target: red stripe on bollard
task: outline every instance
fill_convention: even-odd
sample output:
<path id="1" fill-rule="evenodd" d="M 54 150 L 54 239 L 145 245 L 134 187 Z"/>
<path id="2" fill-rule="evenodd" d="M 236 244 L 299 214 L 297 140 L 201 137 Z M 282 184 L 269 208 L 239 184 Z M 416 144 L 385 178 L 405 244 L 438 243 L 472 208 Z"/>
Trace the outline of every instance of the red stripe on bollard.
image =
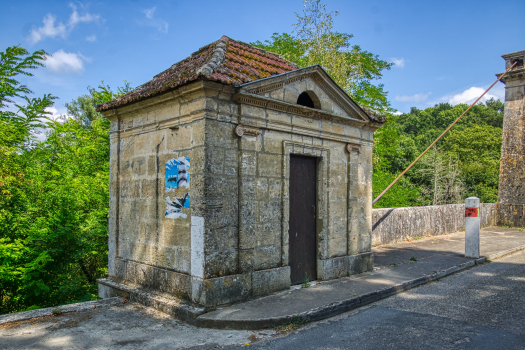
<path id="1" fill-rule="evenodd" d="M 465 217 L 479 217 L 479 208 L 466 208 L 465 211 Z"/>

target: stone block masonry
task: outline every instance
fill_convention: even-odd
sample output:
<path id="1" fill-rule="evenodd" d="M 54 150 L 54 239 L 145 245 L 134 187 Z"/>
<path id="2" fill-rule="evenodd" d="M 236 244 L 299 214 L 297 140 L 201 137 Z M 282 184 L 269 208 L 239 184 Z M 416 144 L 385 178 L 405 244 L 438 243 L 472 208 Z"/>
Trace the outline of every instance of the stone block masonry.
<path id="1" fill-rule="evenodd" d="M 199 79 L 161 94 L 105 110 L 104 115 L 111 120 L 109 246 L 109 279 L 99 281 L 104 295 L 119 295 L 134 288 L 162 293 L 206 309 L 270 294 L 290 287 L 292 274 L 304 276 L 301 264 L 294 265 L 291 258 L 305 255 L 290 242 L 290 234 L 310 242 L 314 247 L 306 258 L 312 269 L 311 279 L 327 280 L 372 270 L 372 157 L 373 133 L 382 123 L 366 113 L 339 88 L 319 66 L 312 66 L 234 87 L 220 82 Z M 311 235 L 307 236 L 290 225 L 292 213 L 300 209 L 291 206 L 290 183 L 294 184 L 290 169 L 291 159 L 297 156 L 308 157 L 310 164 L 315 164 L 315 180 L 311 186 L 313 212 Z M 298 96 L 305 91 L 315 103 L 313 107 L 298 104 Z M 303 199 L 294 197 L 300 207 Z"/>
<path id="2" fill-rule="evenodd" d="M 514 53 L 503 55 L 507 70 L 512 64 L 516 63 L 513 69 L 506 74 L 501 80 L 505 85 L 505 103 L 502 147 L 500 168 L 497 219 L 499 225 L 524 227 L 525 223 L 525 68 L 523 63 L 525 58 L 525 50 Z"/>

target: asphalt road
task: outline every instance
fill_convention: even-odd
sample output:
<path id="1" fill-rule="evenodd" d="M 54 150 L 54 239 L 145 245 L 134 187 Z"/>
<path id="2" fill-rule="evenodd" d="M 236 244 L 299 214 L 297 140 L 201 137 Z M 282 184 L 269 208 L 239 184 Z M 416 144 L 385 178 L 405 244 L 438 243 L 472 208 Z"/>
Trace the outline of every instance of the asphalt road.
<path id="1" fill-rule="evenodd" d="M 525 252 L 521 252 L 422 286 L 375 303 L 370 306 L 323 321 L 310 324 L 285 336 L 277 336 L 276 330 L 252 331 L 218 330 L 192 327 L 153 309 L 133 303 L 113 304 L 71 313 L 0 325 L 0 349 L 116 349 L 120 350 L 209 349 L 221 347 L 270 349 L 525 349 Z"/>
<path id="2" fill-rule="evenodd" d="M 520 252 L 468 270 L 378 302 L 369 307 L 352 312 L 324 321 L 309 325 L 284 337 L 252 344 L 249 348 L 274 349 L 490 349 L 525 349 L 525 252 Z"/>

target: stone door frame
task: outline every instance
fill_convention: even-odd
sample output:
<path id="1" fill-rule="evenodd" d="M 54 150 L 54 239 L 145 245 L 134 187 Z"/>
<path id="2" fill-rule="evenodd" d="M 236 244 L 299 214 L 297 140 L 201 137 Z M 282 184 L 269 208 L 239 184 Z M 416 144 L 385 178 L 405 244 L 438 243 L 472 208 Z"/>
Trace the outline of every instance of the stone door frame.
<path id="1" fill-rule="evenodd" d="M 329 213 L 328 203 L 329 186 L 330 148 L 289 141 L 283 141 L 283 171 L 282 178 L 283 184 L 282 205 L 283 211 L 282 215 L 283 219 L 282 224 L 281 241 L 281 266 L 289 266 L 289 213 L 290 207 L 289 190 L 290 168 L 290 154 L 314 157 L 318 159 L 317 164 L 317 256 L 317 260 L 325 260 L 328 256 Z"/>

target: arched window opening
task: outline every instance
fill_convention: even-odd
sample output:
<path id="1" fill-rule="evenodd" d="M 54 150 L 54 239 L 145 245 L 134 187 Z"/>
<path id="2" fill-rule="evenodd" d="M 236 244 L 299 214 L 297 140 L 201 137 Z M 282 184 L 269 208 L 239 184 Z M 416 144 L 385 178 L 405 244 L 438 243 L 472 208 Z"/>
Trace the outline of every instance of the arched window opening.
<path id="1" fill-rule="evenodd" d="M 314 103 L 310 96 L 309 96 L 307 92 L 304 92 L 300 94 L 297 101 L 297 104 L 308 107 L 312 108 L 316 108 L 314 106 Z"/>
<path id="2" fill-rule="evenodd" d="M 301 93 L 298 98 L 297 100 L 297 104 L 300 105 L 311 108 L 320 109 L 321 109 L 320 102 L 316 95 L 312 92 L 310 91 L 306 91 L 302 93 Z"/>

